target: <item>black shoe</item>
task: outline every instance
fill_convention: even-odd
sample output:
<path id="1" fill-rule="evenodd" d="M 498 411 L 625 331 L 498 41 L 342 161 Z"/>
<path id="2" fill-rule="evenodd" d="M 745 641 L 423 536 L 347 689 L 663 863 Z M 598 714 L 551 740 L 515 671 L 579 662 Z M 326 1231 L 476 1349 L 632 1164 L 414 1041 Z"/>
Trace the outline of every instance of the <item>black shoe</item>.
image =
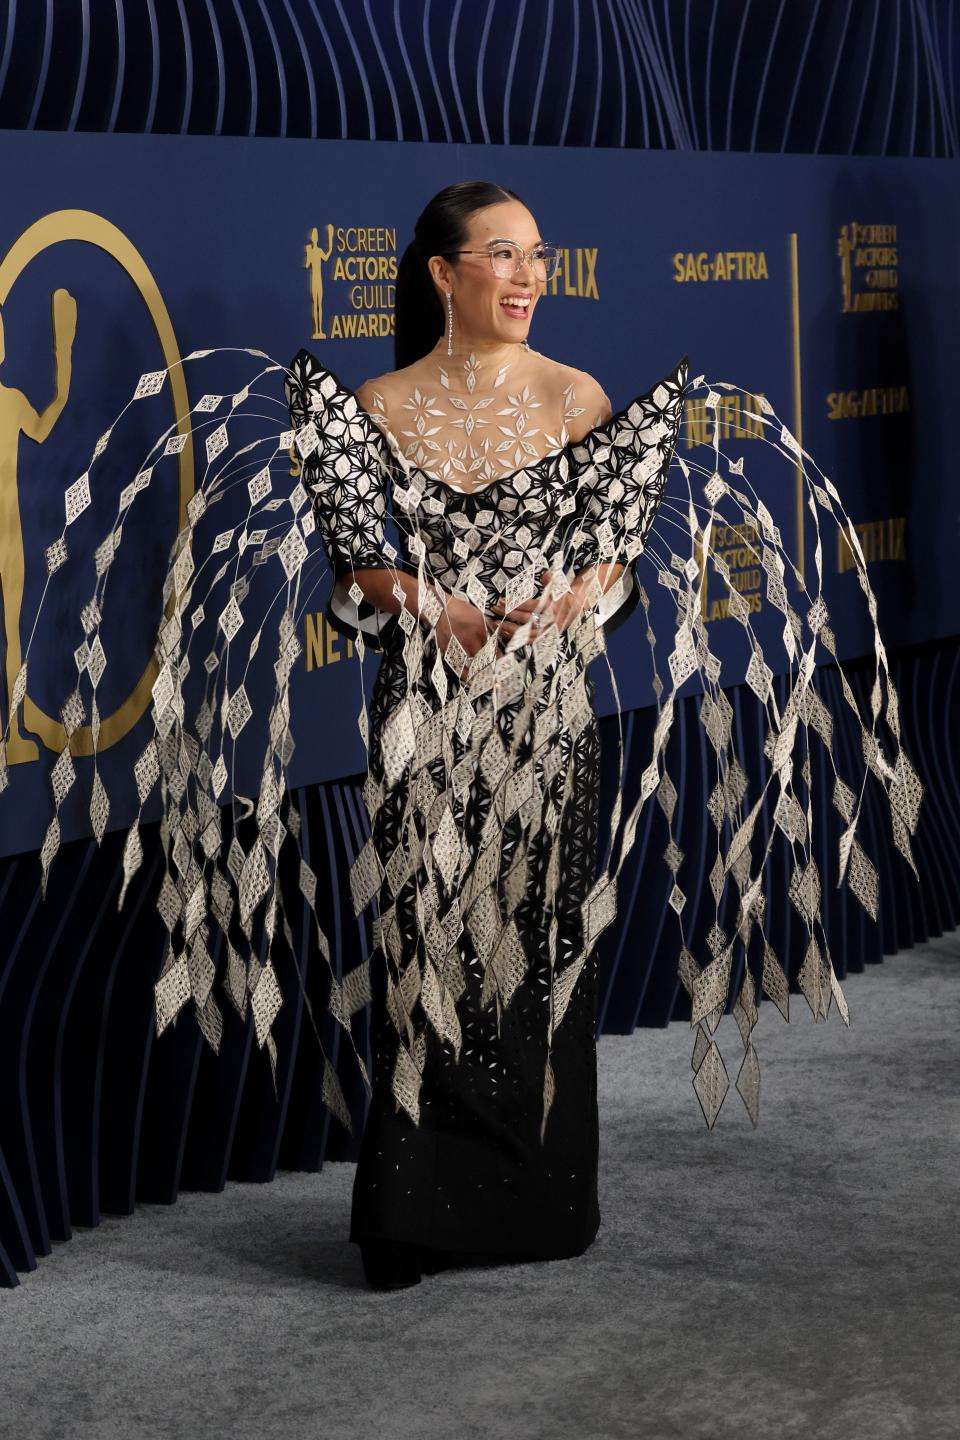
<path id="1" fill-rule="evenodd" d="M 373 1240 L 361 1244 L 361 1256 L 366 1282 L 374 1289 L 397 1289 L 410 1287 L 421 1282 L 421 1261 L 419 1247 L 410 1244 L 386 1240 Z"/>
<path id="2" fill-rule="evenodd" d="M 430 1247 L 420 1247 L 422 1273 L 428 1275 L 436 1275 L 456 1264 L 456 1258 L 451 1252 Z"/>

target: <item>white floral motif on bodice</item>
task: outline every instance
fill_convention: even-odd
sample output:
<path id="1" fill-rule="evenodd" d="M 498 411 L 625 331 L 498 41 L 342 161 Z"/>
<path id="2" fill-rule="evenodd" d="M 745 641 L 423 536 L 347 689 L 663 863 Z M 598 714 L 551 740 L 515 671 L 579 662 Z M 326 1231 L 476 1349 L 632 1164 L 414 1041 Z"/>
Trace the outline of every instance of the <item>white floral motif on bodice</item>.
<path id="1" fill-rule="evenodd" d="M 400 404 L 397 418 L 391 426 L 385 395 L 374 390 L 371 414 L 383 428 L 392 429 L 399 448 L 408 463 L 466 493 L 537 461 L 547 453 L 558 451 L 569 441 L 567 423 L 582 414 L 584 407 L 577 404 L 573 384 L 563 390 L 560 404 L 555 406 L 552 426 L 539 412 L 548 409 L 526 382 L 511 388 L 507 379 L 513 364 L 501 365 L 488 380 L 477 357 L 472 354 L 462 363 L 462 390 L 456 388 L 458 377 L 453 368 L 438 363 L 437 385 L 427 389 L 418 384 Z"/>

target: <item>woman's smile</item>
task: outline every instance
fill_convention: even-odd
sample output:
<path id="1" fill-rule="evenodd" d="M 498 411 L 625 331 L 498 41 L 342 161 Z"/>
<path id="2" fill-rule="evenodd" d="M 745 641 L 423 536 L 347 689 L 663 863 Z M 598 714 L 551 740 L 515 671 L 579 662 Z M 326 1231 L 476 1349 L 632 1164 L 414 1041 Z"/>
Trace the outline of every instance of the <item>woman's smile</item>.
<path id="1" fill-rule="evenodd" d="M 529 319 L 533 304 L 533 295 L 529 292 L 515 291 L 500 297 L 499 306 L 502 312 L 510 318 L 523 322 Z"/>

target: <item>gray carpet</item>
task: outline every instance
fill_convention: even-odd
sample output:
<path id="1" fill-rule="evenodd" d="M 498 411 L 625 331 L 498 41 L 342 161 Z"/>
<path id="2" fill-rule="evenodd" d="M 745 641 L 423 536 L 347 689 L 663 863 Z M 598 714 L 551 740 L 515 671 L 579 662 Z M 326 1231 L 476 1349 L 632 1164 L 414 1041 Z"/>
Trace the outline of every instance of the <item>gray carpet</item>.
<path id="1" fill-rule="evenodd" d="M 792 996 L 789 1027 L 766 1001 L 755 1036 L 762 1069 L 761 1125 L 756 1132 L 732 1089 L 713 1133 L 706 1131 L 690 1082 L 691 1035 L 684 1025 L 601 1041 L 601 1234 L 585 1256 L 574 1261 L 445 1273 L 395 1295 L 364 1288 L 357 1250 L 345 1241 L 353 1166 L 330 1164 L 317 1176 L 284 1173 L 270 1186 L 230 1184 L 223 1195 L 185 1194 L 175 1207 L 148 1206 L 79 1233 L 0 1299 L 0 1431 L 19 1440 L 197 1436 L 209 1440 L 387 1437 L 575 1440 L 815 1437 L 819 1440 L 937 1440 L 960 1435 L 960 1270 L 956 1200 L 960 1170 L 960 935 L 956 934 L 848 978 L 849 1031 L 835 1014 L 817 1027 L 802 997 Z M 735 1067 L 740 1039 L 728 1015 L 717 1033 L 729 1067 Z"/>

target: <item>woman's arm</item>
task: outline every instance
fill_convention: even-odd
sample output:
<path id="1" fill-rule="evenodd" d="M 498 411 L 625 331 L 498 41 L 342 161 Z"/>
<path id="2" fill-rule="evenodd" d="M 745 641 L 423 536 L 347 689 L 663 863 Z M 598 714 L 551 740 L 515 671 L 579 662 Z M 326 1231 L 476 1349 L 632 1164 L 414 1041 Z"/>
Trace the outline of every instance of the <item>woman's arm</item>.
<path id="1" fill-rule="evenodd" d="M 398 569 L 374 568 L 359 568 L 349 573 L 351 580 L 355 580 L 367 601 L 383 612 L 399 614 L 404 607 L 421 619 L 421 598 L 417 578 Z M 403 603 L 395 593 L 397 585 L 404 591 Z M 433 593 L 438 594 L 439 586 Z"/>
<path id="2" fill-rule="evenodd" d="M 425 585 L 423 593 L 416 577 L 394 569 L 367 568 L 354 571 L 352 575 L 365 598 L 380 611 L 398 614 L 405 605 L 429 629 L 434 629 L 441 653 L 446 653 L 451 637 L 455 636 L 469 658 L 478 653 L 488 641 L 490 633 L 483 613 L 471 604 L 445 592 L 441 586 Z M 404 602 L 394 593 L 397 586 L 404 592 Z"/>
<path id="3" fill-rule="evenodd" d="M 610 562 L 591 566 L 576 572 L 571 583 L 572 590 L 576 591 L 582 606 L 587 604 L 587 598 L 595 578 L 599 584 L 601 593 L 606 593 L 617 581 L 625 568 L 623 564 Z"/>

